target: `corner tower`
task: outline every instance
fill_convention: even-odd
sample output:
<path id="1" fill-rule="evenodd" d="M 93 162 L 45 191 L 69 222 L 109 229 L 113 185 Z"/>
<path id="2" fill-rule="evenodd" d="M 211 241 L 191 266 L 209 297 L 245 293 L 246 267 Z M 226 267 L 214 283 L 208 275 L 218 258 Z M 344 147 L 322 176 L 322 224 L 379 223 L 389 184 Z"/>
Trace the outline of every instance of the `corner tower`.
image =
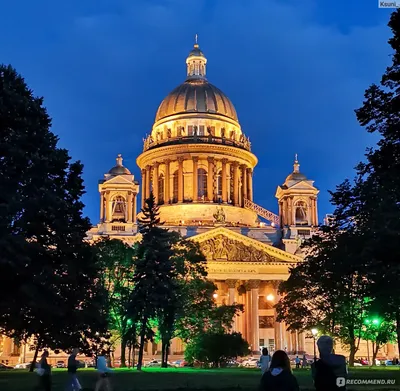
<path id="1" fill-rule="evenodd" d="M 288 175 L 284 183 L 278 187 L 275 195 L 278 200 L 279 206 L 280 225 L 283 230 L 283 239 L 299 239 L 311 237 L 313 227 L 318 226 L 317 197 L 319 190 L 313 185 L 315 181 L 307 179 L 305 175 L 300 172 L 300 165 L 296 153 L 292 173 Z"/>
<path id="2" fill-rule="evenodd" d="M 150 134 L 144 141 L 143 153 L 137 158 L 137 163 L 141 170 L 142 178 L 142 205 L 152 190 L 160 207 L 161 218 L 168 225 L 208 225 L 217 221 L 228 225 L 255 226 L 257 218 L 255 211 L 245 208 L 245 200 L 253 201 L 252 175 L 258 159 L 251 151 L 251 145 L 240 126 L 235 108 L 227 96 L 207 80 L 206 73 L 207 59 L 196 42 L 186 60 L 186 80 L 171 92 L 161 103 L 157 111 L 154 124 Z"/>
<path id="3" fill-rule="evenodd" d="M 124 167 L 122 163 L 123 159 L 120 153 L 116 159 L 116 165 L 109 170 L 104 176 L 104 179 L 99 181 L 100 205 L 100 223 L 97 228 L 99 234 L 107 234 L 111 233 L 115 234 L 122 233 L 122 234 L 135 232 L 137 203 L 136 197 L 139 192 L 139 185 L 128 168 Z"/>

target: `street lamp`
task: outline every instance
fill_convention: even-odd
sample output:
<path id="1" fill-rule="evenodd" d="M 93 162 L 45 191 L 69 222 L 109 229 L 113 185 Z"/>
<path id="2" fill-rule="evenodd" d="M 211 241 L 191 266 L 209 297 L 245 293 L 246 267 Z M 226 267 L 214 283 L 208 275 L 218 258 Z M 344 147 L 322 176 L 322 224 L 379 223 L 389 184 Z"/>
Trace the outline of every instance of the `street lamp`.
<path id="1" fill-rule="evenodd" d="M 218 294 L 216 293 L 214 293 L 213 296 L 214 299 L 217 299 L 218 298 Z"/>
<path id="2" fill-rule="evenodd" d="M 266 296 L 266 300 L 271 302 L 274 301 L 274 295 L 273 294 L 269 294 Z"/>
<path id="3" fill-rule="evenodd" d="M 314 327 L 311 331 L 313 336 L 314 342 L 314 363 L 316 360 L 316 337 L 318 333 L 318 330 L 315 328 Z"/>

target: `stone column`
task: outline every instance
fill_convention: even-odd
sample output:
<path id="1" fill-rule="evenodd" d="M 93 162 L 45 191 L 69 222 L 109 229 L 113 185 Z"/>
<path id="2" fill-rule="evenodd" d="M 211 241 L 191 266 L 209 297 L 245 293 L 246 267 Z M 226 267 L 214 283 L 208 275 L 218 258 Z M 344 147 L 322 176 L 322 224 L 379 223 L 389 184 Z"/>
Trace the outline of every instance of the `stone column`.
<path id="1" fill-rule="evenodd" d="M 235 162 L 232 164 L 233 170 L 233 204 L 236 206 L 238 206 L 239 202 L 239 181 L 238 164 L 239 163 Z"/>
<path id="2" fill-rule="evenodd" d="M 274 313 L 275 321 L 274 328 L 275 350 L 282 350 L 284 349 L 283 342 L 283 327 L 281 323 L 276 321 L 276 309 L 274 309 Z M 275 304 L 280 300 L 280 296 L 278 293 L 278 288 L 281 281 L 271 281 L 271 284 L 274 289 L 275 297 Z"/>
<path id="3" fill-rule="evenodd" d="M 183 173 L 183 164 L 184 158 L 182 157 L 178 157 L 178 202 L 181 203 L 183 202 L 183 196 L 184 198 L 183 190 L 184 192 L 183 185 L 184 180 Z"/>
<path id="4" fill-rule="evenodd" d="M 214 158 L 210 157 L 206 160 L 208 160 L 208 164 L 207 183 L 207 197 L 209 201 L 213 201 L 214 199 Z"/>
<path id="5" fill-rule="evenodd" d="M 249 280 L 249 285 L 251 289 L 251 308 L 252 330 L 252 349 L 253 353 L 259 353 L 259 292 L 260 280 Z"/>
<path id="6" fill-rule="evenodd" d="M 141 170 L 142 178 L 142 185 L 141 202 L 141 207 L 143 208 L 145 203 L 145 199 L 146 185 L 146 170 L 144 169 Z"/>
<path id="7" fill-rule="evenodd" d="M 247 172 L 246 165 L 242 165 L 241 167 L 242 175 L 242 207 L 244 207 L 244 199 L 246 199 L 248 198 L 247 189 Z"/>
<path id="8" fill-rule="evenodd" d="M 192 157 L 193 167 L 193 194 L 192 199 L 193 197 L 193 202 L 197 202 L 198 200 L 198 157 L 196 156 L 197 157 Z"/>
<path id="9" fill-rule="evenodd" d="M 248 199 L 251 201 L 253 201 L 253 179 L 252 181 L 253 172 L 251 168 L 250 168 L 248 169 L 247 170 L 247 177 L 248 195 Z"/>
<path id="10" fill-rule="evenodd" d="M 136 223 L 137 207 L 137 194 L 134 194 L 133 197 L 133 215 L 132 219 L 134 224 Z"/>
<path id="11" fill-rule="evenodd" d="M 104 218 L 104 194 L 105 193 L 101 192 L 100 199 L 100 221 L 103 222 Z"/>
<path id="12" fill-rule="evenodd" d="M 251 289 L 249 283 L 246 283 L 245 286 L 246 290 L 245 305 L 244 310 L 246 311 L 244 312 L 245 318 L 245 333 L 244 337 L 251 346 L 252 342 L 252 327 L 251 306 Z M 253 350 L 252 347 L 251 350 Z"/>
<path id="13" fill-rule="evenodd" d="M 228 287 L 228 303 L 229 305 L 233 305 L 236 301 L 235 300 L 235 291 L 237 280 L 231 279 L 225 280 Z M 238 320 L 236 316 L 235 316 L 233 320 L 232 329 L 233 331 L 237 331 L 238 327 L 237 324 Z"/>
<path id="14" fill-rule="evenodd" d="M 132 223 L 132 193 L 130 192 L 128 192 L 127 203 L 127 223 Z"/>
<path id="15" fill-rule="evenodd" d="M 153 192 L 155 197 L 155 201 L 158 205 L 159 199 L 159 188 L 158 184 L 159 172 L 159 164 L 157 161 L 153 166 L 153 184 L 152 182 Z"/>
<path id="16" fill-rule="evenodd" d="M 150 190 L 151 172 L 151 166 L 147 165 L 149 166 L 146 166 L 146 188 L 145 199 L 148 199 L 150 195 Z"/>
<path id="17" fill-rule="evenodd" d="M 111 192 L 107 191 L 106 196 L 106 222 L 111 222 L 112 218 L 112 204 L 111 200 L 110 193 Z"/>
<path id="18" fill-rule="evenodd" d="M 222 186 L 222 202 L 226 203 L 228 199 L 227 186 L 227 164 L 228 160 L 226 159 L 222 159 L 222 172 L 221 176 Z"/>
<path id="19" fill-rule="evenodd" d="M 170 159 L 169 161 L 168 159 L 164 161 L 165 167 L 165 175 L 164 194 L 164 204 L 169 204 L 170 198 Z"/>

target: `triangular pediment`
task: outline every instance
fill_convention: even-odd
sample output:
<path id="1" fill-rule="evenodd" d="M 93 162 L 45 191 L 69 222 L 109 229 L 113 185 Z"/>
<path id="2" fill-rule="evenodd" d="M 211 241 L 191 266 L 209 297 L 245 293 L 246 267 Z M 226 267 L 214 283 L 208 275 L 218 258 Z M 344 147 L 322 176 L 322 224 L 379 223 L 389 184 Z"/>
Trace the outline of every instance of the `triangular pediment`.
<path id="1" fill-rule="evenodd" d="M 305 189 L 316 190 L 316 189 L 313 185 L 313 181 L 308 181 L 305 180 L 297 182 L 290 186 L 287 187 L 290 189 Z"/>
<path id="2" fill-rule="evenodd" d="M 109 179 L 104 182 L 104 185 L 124 185 L 128 184 L 132 185 L 133 183 L 133 179 L 134 179 L 133 175 L 119 175 L 121 176 L 116 176 Z"/>
<path id="3" fill-rule="evenodd" d="M 219 262 L 235 262 L 268 263 L 295 263 L 300 262 L 302 258 L 261 242 L 255 239 L 248 237 L 225 227 L 218 227 L 204 233 L 191 237 L 191 239 L 199 243 L 202 250 L 208 261 Z"/>

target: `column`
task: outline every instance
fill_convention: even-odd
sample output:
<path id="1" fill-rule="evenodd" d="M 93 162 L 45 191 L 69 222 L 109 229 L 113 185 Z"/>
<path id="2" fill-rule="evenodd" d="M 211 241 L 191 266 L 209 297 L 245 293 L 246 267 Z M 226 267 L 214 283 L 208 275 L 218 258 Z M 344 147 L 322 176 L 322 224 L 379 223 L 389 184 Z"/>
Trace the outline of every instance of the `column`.
<path id="1" fill-rule="evenodd" d="M 156 162 L 153 167 L 153 177 L 152 175 L 153 181 L 152 185 L 156 204 L 158 204 L 159 198 L 158 200 L 159 192 L 158 184 L 159 172 L 159 164 L 160 163 Z"/>
<path id="2" fill-rule="evenodd" d="M 227 171 L 226 173 L 227 167 L 227 159 L 222 159 L 222 173 L 221 177 L 222 185 L 222 202 L 226 203 L 228 199 L 227 188 Z"/>
<path id="3" fill-rule="evenodd" d="M 275 322 L 274 329 L 275 349 L 276 350 L 282 350 L 284 349 L 283 342 L 283 328 L 281 323 L 276 321 L 277 314 L 276 313 L 276 309 L 274 309 Z M 271 283 L 275 291 L 275 304 L 280 300 L 280 296 L 278 292 L 278 288 L 280 283 L 280 281 L 271 281 Z"/>
<path id="4" fill-rule="evenodd" d="M 253 353 L 259 353 L 259 292 L 260 280 L 250 280 L 249 283 L 251 290 L 251 307 L 252 329 L 252 349 Z"/>
<path id="5" fill-rule="evenodd" d="M 235 302 L 235 291 L 237 280 L 231 279 L 225 280 L 228 287 L 228 303 L 229 305 L 233 305 Z M 238 327 L 237 322 L 238 324 L 238 320 L 236 315 L 233 320 L 232 329 L 233 331 L 237 331 Z"/>
<path id="6" fill-rule="evenodd" d="M 183 185 L 183 164 L 184 158 L 182 157 L 178 157 L 178 202 L 181 203 L 183 202 L 183 195 L 184 197 L 183 190 L 184 192 Z"/>
<path id="7" fill-rule="evenodd" d="M 100 199 L 100 221 L 103 222 L 104 218 L 104 194 L 105 193 L 101 192 Z"/>
<path id="8" fill-rule="evenodd" d="M 168 159 L 164 161 L 165 167 L 165 174 L 164 193 L 164 204 L 168 205 L 170 200 L 170 159 L 169 161 Z"/>
<path id="9" fill-rule="evenodd" d="M 136 223 L 137 207 L 137 194 L 133 194 L 133 215 L 132 219 L 134 224 Z"/>
<path id="10" fill-rule="evenodd" d="M 239 181 L 238 168 L 238 164 L 239 163 L 235 162 L 232 164 L 233 168 L 233 196 L 234 202 L 232 203 L 236 206 L 238 206 L 239 200 Z"/>
<path id="11" fill-rule="evenodd" d="M 242 207 L 244 207 L 244 199 L 246 199 L 248 198 L 247 191 L 247 172 L 246 165 L 242 165 L 241 167 L 242 175 Z"/>
<path id="12" fill-rule="evenodd" d="M 193 167 L 193 177 L 192 175 L 193 184 L 192 182 L 193 188 L 193 194 L 192 199 L 193 197 L 193 202 L 197 202 L 198 200 L 198 157 L 192 157 Z"/>
<path id="13" fill-rule="evenodd" d="M 248 282 L 245 285 L 246 290 L 245 305 L 245 333 L 244 337 L 251 346 L 252 344 L 252 330 L 251 303 L 251 289 Z M 253 350 L 252 347 L 251 350 Z"/>
<path id="14" fill-rule="evenodd" d="M 214 158 L 210 157 L 206 160 L 208 160 L 208 164 L 207 183 L 207 197 L 209 201 L 213 201 L 214 199 L 214 193 L 213 189 L 214 185 Z"/>
<path id="15" fill-rule="evenodd" d="M 299 351 L 302 355 L 305 351 L 305 334 L 302 332 L 298 332 L 298 341 Z"/>
<path id="16" fill-rule="evenodd" d="M 112 218 L 112 204 L 111 200 L 110 193 L 111 192 L 107 191 L 106 196 L 106 222 L 111 222 Z"/>
<path id="17" fill-rule="evenodd" d="M 147 165 L 149 166 L 146 166 L 146 186 L 145 199 L 148 199 L 150 196 L 150 189 L 151 171 L 151 166 Z"/>
<path id="18" fill-rule="evenodd" d="M 253 183 L 252 178 L 253 172 L 251 168 L 250 168 L 248 169 L 247 170 L 247 175 L 248 195 L 248 199 L 251 201 L 253 201 Z"/>
<path id="19" fill-rule="evenodd" d="M 132 193 L 130 192 L 128 192 L 127 203 L 127 223 L 132 223 Z"/>
<path id="20" fill-rule="evenodd" d="M 141 170 L 142 178 L 142 186 L 141 203 L 141 207 L 143 208 L 145 203 L 145 199 L 146 185 L 146 170 L 144 169 Z"/>

